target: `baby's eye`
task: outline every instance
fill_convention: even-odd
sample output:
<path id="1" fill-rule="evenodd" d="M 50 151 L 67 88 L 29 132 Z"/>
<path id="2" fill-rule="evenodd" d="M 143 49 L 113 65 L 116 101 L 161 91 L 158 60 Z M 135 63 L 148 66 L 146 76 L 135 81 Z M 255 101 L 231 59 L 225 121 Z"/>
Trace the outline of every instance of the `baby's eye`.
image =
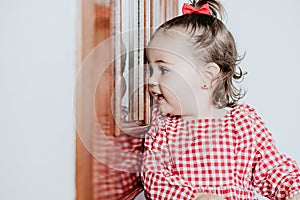
<path id="1" fill-rule="evenodd" d="M 163 75 L 167 73 L 168 71 L 169 73 L 169 69 L 168 68 L 163 66 L 159 66 L 159 67 L 161 71 L 162 76 Z"/>

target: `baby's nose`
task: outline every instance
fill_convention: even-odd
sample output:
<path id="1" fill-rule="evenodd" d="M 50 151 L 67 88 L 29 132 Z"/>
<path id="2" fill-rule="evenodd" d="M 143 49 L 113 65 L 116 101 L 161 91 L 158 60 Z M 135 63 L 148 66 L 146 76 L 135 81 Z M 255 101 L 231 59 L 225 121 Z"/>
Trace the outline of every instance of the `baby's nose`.
<path id="1" fill-rule="evenodd" d="M 150 76 L 148 84 L 150 85 L 148 86 L 154 87 L 152 86 L 157 86 L 158 84 L 158 82 L 157 77 L 156 79 L 154 75 L 153 75 L 151 76 Z"/>

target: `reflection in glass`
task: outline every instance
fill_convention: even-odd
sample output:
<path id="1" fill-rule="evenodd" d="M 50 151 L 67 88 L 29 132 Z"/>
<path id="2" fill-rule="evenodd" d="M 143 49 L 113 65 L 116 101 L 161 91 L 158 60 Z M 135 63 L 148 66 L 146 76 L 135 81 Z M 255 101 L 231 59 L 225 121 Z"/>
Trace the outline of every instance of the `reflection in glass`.
<path id="1" fill-rule="evenodd" d="M 144 68 L 144 48 L 148 42 L 153 31 L 150 27 L 156 27 L 163 22 L 170 13 L 166 13 L 167 8 L 171 8 L 176 0 L 81 0 L 81 28 L 79 49 L 81 62 L 92 54 L 92 59 L 87 59 L 89 66 L 87 71 L 80 76 L 80 86 L 76 98 L 76 110 L 80 119 L 76 128 L 87 128 L 84 132 L 78 131 L 77 142 L 76 185 L 77 189 L 76 200 L 131 199 L 142 190 L 140 183 L 140 170 L 142 154 L 142 139 L 150 120 L 150 99 L 147 88 L 147 78 Z M 100 53 L 97 50 L 98 45 L 110 39 L 115 38 L 109 47 Z M 99 71 L 100 63 L 106 63 L 107 67 L 101 76 L 94 73 Z M 114 55 L 119 55 L 112 63 L 110 59 Z M 85 65 L 82 69 L 87 69 Z"/>

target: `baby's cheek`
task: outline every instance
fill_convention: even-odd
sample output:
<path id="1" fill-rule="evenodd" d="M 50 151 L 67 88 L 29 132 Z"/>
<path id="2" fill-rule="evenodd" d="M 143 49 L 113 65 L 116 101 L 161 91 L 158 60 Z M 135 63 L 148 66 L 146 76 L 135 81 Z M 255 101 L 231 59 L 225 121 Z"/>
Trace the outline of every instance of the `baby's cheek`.
<path id="1" fill-rule="evenodd" d="M 167 102 L 171 104 L 176 105 L 180 104 L 180 96 L 179 91 L 175 88 L 171 86 L 164 86 L 162 89 L 163 94 Z"/>

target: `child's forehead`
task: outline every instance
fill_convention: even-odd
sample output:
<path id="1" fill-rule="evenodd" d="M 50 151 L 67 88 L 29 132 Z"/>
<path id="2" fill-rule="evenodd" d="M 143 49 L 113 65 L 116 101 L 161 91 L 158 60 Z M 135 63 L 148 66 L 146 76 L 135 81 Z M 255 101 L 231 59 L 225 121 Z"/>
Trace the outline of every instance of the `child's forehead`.
<path id="1" fill-rule="evenodd" d="M 192 46 L 186 35 L 181 32 L 172 30 L 161 30 L 157 32 L 156 32 L 154 36 L 151 40 L 146 49 L 147 55 L 148 56 L 152 54 L 161 54 L 159 53 L 167 54 L 182 55 L 180 56 L 187 55 L 191 55 L 192 53 Z"/>
<path id="2" fill-rule="evenodd" d="M 169 29 L 163 29 L 163 28 L 156 31 L 149 44 L 149 45 L 154 44 L 156 44 L 156 42 L 161 43 L 162 41 L 167 42 L 171 42 L 177 44 L 183 45 L 191 42 L 190 37 L 187 33 L 187 32 L 182 29 L 183 28 Z"/>

